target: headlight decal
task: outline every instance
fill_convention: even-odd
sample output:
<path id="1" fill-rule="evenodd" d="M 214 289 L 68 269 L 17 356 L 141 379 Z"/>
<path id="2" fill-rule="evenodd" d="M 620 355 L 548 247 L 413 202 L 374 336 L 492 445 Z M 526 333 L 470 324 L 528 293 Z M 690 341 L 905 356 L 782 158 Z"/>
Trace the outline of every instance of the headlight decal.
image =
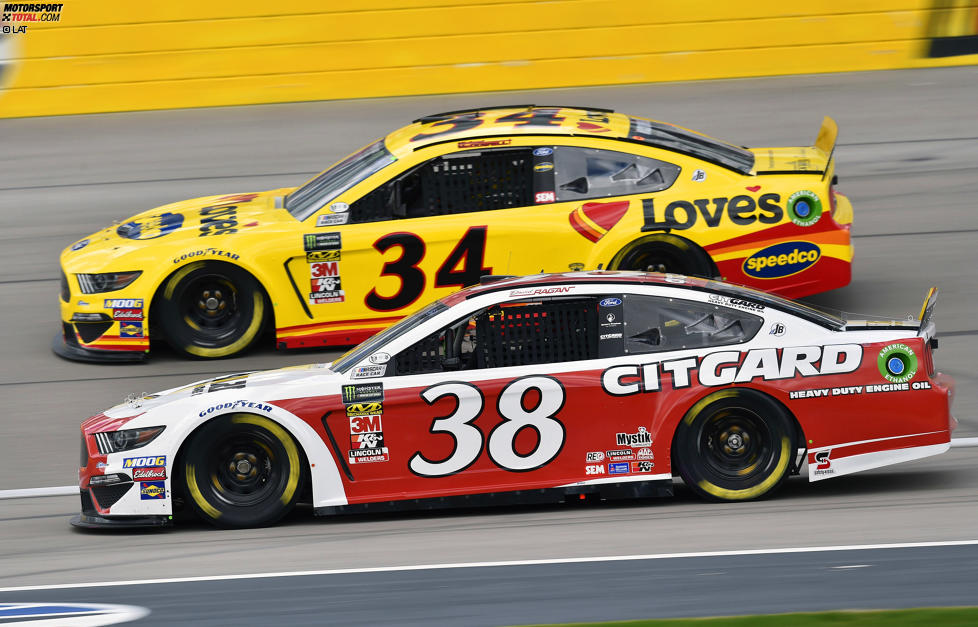
<path id="1" fill-rule="evenodd" d="M 163 426 L 134 429 L 95 433 L 94 437 L 100 454 L 107 454 L 131 450 L 147 445 L 157 437 L 166 428 Z"/>
<path id="2" fill-rule="evenodd" d="M 81 292 L 85 294 L 91 294 L 115 291 L 125 288 L 138 278 L 143 272 L 139 271 L 92 274 L 76 274 Z"/>

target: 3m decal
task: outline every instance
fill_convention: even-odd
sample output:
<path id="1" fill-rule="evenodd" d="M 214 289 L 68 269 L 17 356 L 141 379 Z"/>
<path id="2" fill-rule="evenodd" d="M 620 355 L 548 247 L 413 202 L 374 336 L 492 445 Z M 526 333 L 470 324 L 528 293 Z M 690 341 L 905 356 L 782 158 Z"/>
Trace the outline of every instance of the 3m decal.
<path id="1" fill-rule="evenodd" d="M 310 263 L 311 289 L 309 296 L 310 304 L 322 304 L 344 302 L 346 293 L 342 290 L 342 284 L 338 261 L 324 261 Z"/>
<path id="2" fill-rule="evenodd" d="M 357 384 L 343 385 L 341 390 L 342 400 L 343 404 L 350 404 L 368 401 L 384 401 L 384 391 L 382 383 L 374 383 L 372 384 Z"/>
<path id="3" fill-rule="evenodd" d="M 183 226 L 184 215 L 169 212 L 165 212 L 160 214 L 149 216 L 143 219 L 131 221 L 120 225 L 116 230 L 117 234 L 121 237 L 129 239 L 140 240 L 155 239 L 168 234 Z"/>
<path id="4" fill-rule="evenodd" d="M 156 500 L 165 498 L 165 481 L 148 481 L 140 484 L 140 500 Z"/>
<path id="5" fill-rule="evenodd" d="M 880 352 L 877 359 L 878 370 L 884 378 L 892 383 L 905 383 L 914 377 L 918 368 L 917 358 L 913 350 L 907 345 L 900 343 L 884 347 Z"/>
<path id="6" fill-rule="evenodd" d="M 863 348 L 856 343 L 824 346 L 789 346 L 780 350 L 773 348 L 752 349 L 746 352 L 734 351 L 718 351 L 699 358 L 688 358 L 637 365 L 620 365 L 607 368 L 602 375 L 602 389 L 611 396 L 625 396 L 634 394 L 660 391 L 660 378 L 663 373 L 669 373 L 673 390 L 691 386 L 693 372 L 697 375 L 699 384 L 708 387 L 750 382 L 755 379 L 774 380 L 850 373 L 858 369 L 862 361 Z"/>
<path id="7" fill-rule="evenodd" d="M 303 244 L 305 252 L 333 250 L 339 250 L 342 248 L 341 241 L 341 234 L 338 232 L 321 233 L 307 234 L 303 235 Z"/>
<path id="8" fill-rule="evenodd" d="M 455 448 L 447 458 L 438 461 L 430 460 L 420 450 L 409 459 L 409 468 L 414 474 L 424 477 L 442 477 L 457 473 L 471 466 L 483 452 L 483 442 L 490 460 L 501 469 L 514 472 L 527 472 L 543 467 L 557 457 L 565 442 L 565 428 L 556 417 L 564 405 L 565 393 L 562 385 L 556 379 L 545 376 L 528 376 L 511 381 L 501 392 L 498 401 L 498 411 L 502 419 L 485 438 L 481 430 L 472 424 L 483 412 L 485 401 L 481 391 L 471 383 L 451 382 L 429 387 L 420 394 L 422 399 L 431 406 L 444 397 L 454 398 L 455 408 L 451 415 L 434 419 L 430 428 L 431 433 L 448 433 L 454 438 Z M 538 435 L 537 446 L 525 455 L 515 449 L 515 440 L 518 433 L 525 428 L 533 428 Z M 539 401 L 531 411 L 523 406 L 523 397 L 532 391 L 539 396 Z"/>
<path id="9" fill-rule="evenodd" d="M 782 278 L 796 274 L 807 269 L 816 263 L 821 255 L 820 247 L 812 243 L 801 241 L 794 241 L 775 244 L 754 253 L 744 261 L 742 269 L 745 274 L 752 277 L 762 279 L 771 279 Z"/>
<path id="10" fill-rule="evenodd" d="M 166 455 L 160 455 L 158 456 L 147 456 L 127 458 L 123 460 L 123 468 L 137 468 L 166 466 Z"/>
<path id="11" fill-rule="evenodd" d="M 380 415 L 355 415 L 349 417 L 351 440 L 351 446 L 348 456 L 350 464 L 384 462 L 389 461 L 389 450 L 384 444 L 384 437 L 382 427 L 382 419 Z"/>
<path id="12" fill-rule="evenodd" d="M 814 192 L 807 190 L 803 190 L 794 193 L 789 197 L 787 205 L 788 209 L 788 215 L 792 222 L 797 225 L 806 227 L 813 225 L 818 222 L 822 214 L 822 205 L 820 199 Z"/>
<path id="13" fill-rule="evenodd" d="M 779 204 L 781 197 L 776 193 L 761 194 L 757 199 L 747 195 L 736 195 L 731 198 L 721 197 L 695 199 L 691 201 L 681 200 L 670 202 L 659 215 L 655 208 L 653 199 L 642 200 L 645 229 L 669 229 L 682 230 L 693 228 L 701 218 L 708 228 L 719 227 L 725 215 L 728 221 L 736 225 L 748 225 L 758 222 L 765 224 L 777 224 L 784 218 L 784 211 Z"/>
<path id="14" fill-rule="evenodd" d="M 570 224 L 574 230 L 590 241 L 596 243 L 608 233 L 621 219 L 627 211 L 630 201 L 619 201 L 607 203 L 593 202 L 585 203 L 571 212 L 568 217 Z"/>
<path id="15" fill-rule="evenodd" d="M 119 337 L 124 338 L 140 338 L 144 337 L 143 322 L 122 322 L 120 325 Z"/>

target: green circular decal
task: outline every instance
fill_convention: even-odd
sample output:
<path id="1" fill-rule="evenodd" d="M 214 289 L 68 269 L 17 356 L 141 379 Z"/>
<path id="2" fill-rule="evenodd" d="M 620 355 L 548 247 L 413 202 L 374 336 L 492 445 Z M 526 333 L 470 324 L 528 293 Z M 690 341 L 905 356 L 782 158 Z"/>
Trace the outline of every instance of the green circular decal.
<path id="1" fill-rule="evenodd" d="M 880 373 L 887 380 L 893 383 L 904 383 L 910 380 L 916 374 L 918 365 L 917 358 L 912 349 L 904 344 L 892 344 L 882 349 L 877 360 Z"/>
<path id="2" fill-rule="evenodd" d="M 787 205 L 789 218 L 796 224 L 800 226 L 810 226 L 818 222 L 822 214 L 822 205 L 820 199 L 814 192 L 807 190 L 801 190 L 793 194 L 789 197 Z"/>

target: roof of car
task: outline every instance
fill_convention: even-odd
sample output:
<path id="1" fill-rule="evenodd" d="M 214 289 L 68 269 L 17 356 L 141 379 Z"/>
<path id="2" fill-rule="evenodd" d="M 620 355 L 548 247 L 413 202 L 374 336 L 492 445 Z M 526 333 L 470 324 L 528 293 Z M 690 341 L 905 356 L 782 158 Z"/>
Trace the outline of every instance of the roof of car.
<path id="1" fill-rule="evenodd" d="M 522 277 L 505 278 L 480 285 L 469 287 L 440 299 L 445 305 L 453 306 L 471 298 L 492 292 L 511 291 L 510 296 L 561 296 L 560 292 L 546 292 L 546 288 L 563 286 L 600 284 L 617 285 L 657 285 L 717 294 L 730 298 L 747 300 L 760 305 L 772 307 L 834 330 L 842 330 L 846 324 L 842 318 L 810 306 L 747 287 L 715 280 L 680 275 L 629 271 L 606 271 L 598 270 L 534 275 Z M 517 289 L 526 293 L 513 294 Z"/>
<path id="2" fill-rule="evenodd" d="M 754 157 L 750 151 L 677 125 L 593 107 L 527 104 L 492 107 L 446 112 L 424 116 L 415 120 L 409 125 L 390 133 L 385 140 L 386 148 L 397 156 L 435 143 L 458 142 L 460 148 L 487 148 L 505 146 L 513 136 L 523 135 L 530 136 L 551 135 L 569 137 L 605 138 L 648 145 L 698 157 L 745 174 L 752 170 Z"/>

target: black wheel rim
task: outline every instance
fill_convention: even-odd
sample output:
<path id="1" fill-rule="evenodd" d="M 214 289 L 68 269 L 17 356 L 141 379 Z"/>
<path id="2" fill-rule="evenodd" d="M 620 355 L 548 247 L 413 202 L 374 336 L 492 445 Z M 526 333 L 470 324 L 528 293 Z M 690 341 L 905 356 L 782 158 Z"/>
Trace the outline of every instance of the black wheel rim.
<path id="1" fill-rule="evenodd" d="M 700 434 L 699 445 L 701 456 L 711 474 L 725 483 L 752 483 L 754 479 L 765 474 L 775 456 L 773 436 L 769 427 L 761 416 L 749 408 L 743 407 L 724 407 L 715 412 L 705 420 Z"/>
<path id="2" fill-rule="evenodd" d="M 241 432 L 215 445 L 209 458 L 209 477 L 211 490 L 217 500 L 234 507 L 246 507 L 256 505 L 276 496 L 285 475 L 279 460 L 283 458 L 278 442 L 264 431 L 255 429 Z"/>
<path id="3" fill-rule="evenodd" d="M 185 286 L 179 296 L 178 305 L 185 322 L 200 345 L 221 345 L 238 335 L 242 314 L 239 304 L 239 291 L 234 283 L 225 276 L 215 274 L 197 277 Z"/>
<path id="4" fill-rule="evenodd" d="M 678 250 L 674 252 L 664 249 L 656 250 L 641 250 L 631 253 L 621 266 L 622 270 L 634 270 L 648 272 L 653 272 L 687 274 L 688 270 L 684 257 Z"/>

